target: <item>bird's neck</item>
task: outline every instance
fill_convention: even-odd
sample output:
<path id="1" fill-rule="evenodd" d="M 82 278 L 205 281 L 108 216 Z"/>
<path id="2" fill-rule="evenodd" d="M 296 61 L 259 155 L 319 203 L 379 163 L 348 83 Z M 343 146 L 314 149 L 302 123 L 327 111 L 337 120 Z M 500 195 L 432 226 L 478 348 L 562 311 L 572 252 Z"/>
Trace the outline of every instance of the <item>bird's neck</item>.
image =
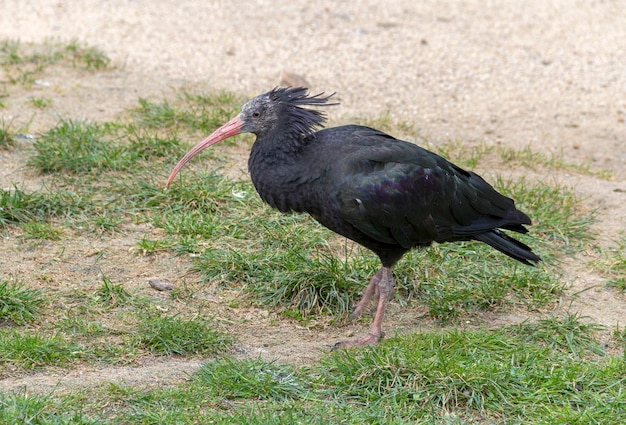
<path id="1" fill-rule="evenodd" d="M 309 139 L 300 135 L 296 136 L 285 134 L 281 136 L 269 138 L 258 136 L 252 147 L 248 163 L 248 167 L 252 181 L 261 198 L 272 207 L 284 212 L 303 211 L 306 206 L 307 192 L 306 188 L 308 181 L 304 165 Z"/>

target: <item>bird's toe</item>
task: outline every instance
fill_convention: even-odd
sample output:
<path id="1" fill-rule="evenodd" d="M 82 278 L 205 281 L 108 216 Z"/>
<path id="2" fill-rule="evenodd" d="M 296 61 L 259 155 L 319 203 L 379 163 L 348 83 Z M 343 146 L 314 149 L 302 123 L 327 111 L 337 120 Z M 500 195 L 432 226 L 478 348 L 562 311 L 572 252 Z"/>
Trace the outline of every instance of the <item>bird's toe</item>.
<path id="1" fill-rule="evenodd" d="M 358 339 L 343 341 L 337 343 L 333 346 L 332 351 L 344 349 L 353 347 L 357 347 L 377 345 L 384 337 L 384 332 L 378 335 L 373 333 L 368 333 L 365 337 Z"/>

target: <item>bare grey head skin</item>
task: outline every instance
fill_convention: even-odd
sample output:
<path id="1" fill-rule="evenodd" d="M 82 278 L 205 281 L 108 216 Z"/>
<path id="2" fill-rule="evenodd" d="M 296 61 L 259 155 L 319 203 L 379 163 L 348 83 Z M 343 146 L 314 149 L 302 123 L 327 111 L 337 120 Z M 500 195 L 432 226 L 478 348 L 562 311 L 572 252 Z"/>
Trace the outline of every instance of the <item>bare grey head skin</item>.
<path id="1" fill-rule="evenodd" d="M 239 119 L 245 123 L 241 132 L 246 133 L 260 134 L 268 132 L 277 125 L 279 114 L 277 103 L 271 101 L 269 93 L 257 96 L 244 104 L 239 115 Z"/>

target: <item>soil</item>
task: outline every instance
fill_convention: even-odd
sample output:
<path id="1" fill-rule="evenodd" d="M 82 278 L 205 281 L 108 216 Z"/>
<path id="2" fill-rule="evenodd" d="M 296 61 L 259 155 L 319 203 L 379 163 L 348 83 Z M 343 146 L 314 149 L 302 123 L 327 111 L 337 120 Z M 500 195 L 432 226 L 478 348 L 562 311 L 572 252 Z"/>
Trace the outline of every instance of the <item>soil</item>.
<path id="1" fill-rule="evenodd" d="M 63 68 L 63 72 L 48 71 L 28 92 L 14 86 L 0 113 L 3 120 L 27 127 L 33 135 L 54 125 L 60 117 L 85 118 L 98 121 L 116 118 L 141 97 L 160 99 L 185 86 L 204 91 L 227 89 L 250 97 L 274 87 L 282 79 L 305 78 L 312 91 L 336 92 L 341 105 L 330 112 L 334 122 L 347 122 L 356 117 L 384 117 L 412 123 L 432 143 L 497 144 L 562 156 L 568 163 L 590 162 L 594 169 L 611 172 L 608 178 L 562 171 L 540 176 L 571 186 L 589 208 L 597 209 L 597 245 L 602 248 L 612 247 L 618 234 L 626 230 L 626 21 L 620 1 L 531 0 L 524 2 L 470 0 L 454 2 L 399 0 L 346 2 L 270 1 L 207 1 L 191 0 L 77 2 L 5 0 L 0 15 L 0 38 L 42 43 L 47 40 L 78 41 L 101 48 L 113 61 L 113 69 L 89 73 Z M 46 249 L 26 250 L 10 231 L 2 238 L 2 252 L 20 252 L 21 258 L 0 258 L 0 278 L 16 277 L 47 288 L 98 285 L 98 272 L 114 274 L 126 286 L 155 293 L 146 284 L 151 277 L 176 282 L 184 280 L 189 265 L 182 258 L 164 255 L 157 260 L 128 255 L 139 238 L 156 230 L 146 226 L 131 226 L 118 234 L 89 239 L 68 247 L 53 243 Z M 227 307 L 228 294 L 212 291 L 216 315 L 226 323 L 233 319 L 247 319 L 244 325 L 232 326 L 241 356 L 259 356 L 300 365 L 315 361 L 337 341 L 367 331 L 367 321 L 339 327 L 322 318 L 307 328 L 263 309 Z M 0 379 L 0 390 L 65 391 L 113 382 L 144 386 L 178 383 L 199 366 L 199 360 L 149 359 L 132 366 L 39 373 Z M 626 322 L 626 296 L 604 285 L 605 276 L 589 266 L 598 253 L 592 249 L 564 262 L 563 272 L 569 288 L 551 314 L 576 312 L 611 329 Z M 0 187 L 40 188 L 46 182 L 24 166 L 24 157 L 18 152 L 0 151 Z M 418 306 L 403 307 L 393 304 L 386 319 L 386 328 L 398 332 L 428 330 L 439 326 L 423 317 L 424 309 Z M 481 316 L 479 322 L 500 325 L 538 316 L 524 310 Z M 50 107 L 35 111 L 28 101 L 29 95 L 54 99 Z M 503 166 L 478 172 L 509 173 Z"/>

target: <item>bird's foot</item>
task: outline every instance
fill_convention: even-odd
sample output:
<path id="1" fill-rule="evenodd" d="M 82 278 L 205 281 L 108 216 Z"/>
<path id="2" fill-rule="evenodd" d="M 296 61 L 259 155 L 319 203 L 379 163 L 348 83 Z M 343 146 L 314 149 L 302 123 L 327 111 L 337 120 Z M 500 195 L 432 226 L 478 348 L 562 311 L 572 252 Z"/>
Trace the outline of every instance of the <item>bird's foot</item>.
<path id="1" fill-rule="evenodd" d="M 352 316 L 360 313 L 372 298 L 377 299 L 376 312 L 370 331 L 364 338 L 346 341 L 338 343 L 334 346 L 334 350 L 352 347 L 377 345 L 384 336 L 382 329 L 382 322 L 387 302 L 393 292 L 393 280 L 390 267 L 382 267 L 376 275 L 371 280 L 364 294 L 363 298 L 358 304 Z"/>
<path id="2" fill-rule="evenodd" d="M 359 339 L 343 341 L 336 343 L 332 349 L 333 351 L 352 347 L 356 347 L 377 345 L 384 337 L 384 333 L 376 334 L 370 332 L 364 337 Z"/>

